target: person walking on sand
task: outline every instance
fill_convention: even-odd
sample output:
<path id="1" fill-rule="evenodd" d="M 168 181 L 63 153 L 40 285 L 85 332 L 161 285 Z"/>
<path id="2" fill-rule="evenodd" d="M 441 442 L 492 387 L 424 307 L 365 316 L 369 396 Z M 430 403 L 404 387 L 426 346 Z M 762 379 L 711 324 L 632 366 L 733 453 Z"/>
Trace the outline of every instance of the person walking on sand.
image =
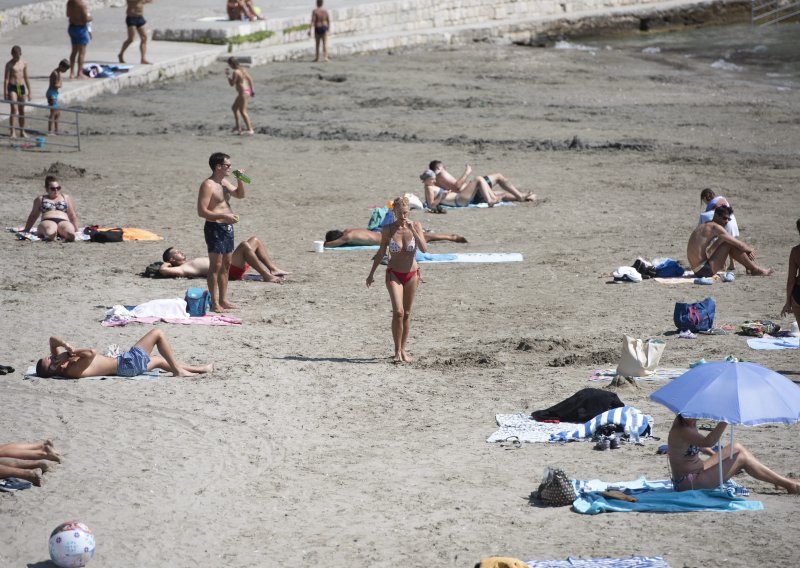
<path id="1" fill-rule="evenodd" d="M 793 312 L 799 327 L 800 325 L 800 244 L 791 249 L 789 260 L 786 293 L 786 301 L 781 312 L 781 317 Z M 796 226 L 799 233 L 800 231 L 800 219 L 797 219 Z"/>
<path id="2" fill-rule="evenodd" d="M 711 449 L 720 439 L 728 424 L 720 421 L 713 430 L 705 436 L 698 431 L 695 419 L 683 417 L 680 413 L 674 420 L 668 436 L 668 453 L 674 491 L 683 491 L 697 489 L 712 489 L 719 486 L 719 462 L 722 458 L 722 471 L 725 482 L 742 470 L 754 478 L 784 488 L 791 494 L 800 494 L 800 482 L 781 476 L 765 466 L 759 461 L 744 447 L 738 443 L 733 443 L 733 457 L 730 446 L 723 447 L 716 452 Z M 708 455 L 710 459 L 702 460 L 699 455 L 701 453 Z"/>
<path id="3" fill-rule="evenodd" d="M 729 256 L 744 265 L 749 274 L 767 276 L 773 273 L 774 269 L 765 269 L 755 264 L 755 250 L 744 242 L 730 236 L 723 227 L 729 222 L 733 211 L 730 206 L 720 206 L 715 209 L 712 220 L 702 224 L 695 228 L 691 234 L 687 246 L 687 257 L 694 273 L 697 278 L 710 277 L 723 268 Z"/>
<path id="4" fill-rule="evenodd" d="M 124 53 L 134 40 L 137 31 L 140 39 L 140 52 L 142 64 L 150 64 L 146 57 L 147 43 L 148 39 L 147 32 L 146 21 L 143 15 L 145 4 L 153 2 L 153 0 L 127 0 L 126 22 L 127 30 L 127 38 L 123 43 L 118 56 L 119 63 L 125 63 L 124 58 Z"/>
<path id="5" fill-rule="evenodd" d="M 75 379 L 98 376 L 110 376 L 133 377 L 154 369 L 159 369 L 172 372 L 174 376 L 189 377 L 213 371 L 213 364 L 189 365 L 177 361 L 171 346 L 163 330 L 154 328 L 141 337 L 130 350 L 115 357 L 110 357 L 98 354 L 94 348 L 76 348 L 56 337 L 49 337 L 50 354 L 38 360 L 36 366 L 36 375 L 43 378 L 58 376 Z M 154 347 L 158 349 L 160 356 L 151 356 Z"/>
<path id="6" fill-rule="evenodd" d="M 366 281 L 368 289 L 374 281 L 374 274 L 388 248 L 390 256 L 386 272 L 385 280 L 392 306 L 392 333 L 394 344 L 394 363 L 409 362 L 413 360 L 407 350 L 407 342 L 410 330 L 411 310 L 418 284 L 421 278 L 415 255 L 417 249 L 427 253 L 427 245 L 421 225 L 409 219 L 410 207 L 408 197 L 397 197 L 393 202 L 394 223 L 382 227 L 380 248 L 374 259 L 372 267 Z"/>
<path id="7" fill-rule="evenodd" d="M 262 241 L 257 237 L 253 236 L 239 244 L 233 252 L 231 259 L 231 264 L 228 272 L 229 280 L 242 280 L 245 274 L 250 267 L 254 268 L 261 276 L 265 282 L 276 283 L 282 283 L 284 276 L 291 274 L 278 268 L 271 260 Z M 162 258 L 164 262 L 159 269 L 159 274 L 164 277 L 186 277 L 207 276 L 210 268 L 210 262 L 209 257 L 199 257 L 191 259 L 187 259 L 184 253 L 175 247 L 170 247 L 164 251 Z"/>
<path id="8" fill-rule="evenodd" d="M 62 85 L 62 79 L 61 75 L 69 69 L 69 61 L 63 58 L 59 63 L 58 67 L 52 71 L 49 77 L 49 85 L 46 94 L 47 103 L 50 107 L 50 111 L 48 119 L 48 134 L 53 135 L 58 135 L 58 122 L 61 114 L 59 100 L 59 91 Z"/>
<path id="9" fill-rule="evenodd" d="M 482 176 L 477 177 L 482 178 L 488 186 L 496 195 L 499 201 L 508 201 L 535 202 L 537 198 L 536 194 L 529 192 L 522 194 L 502 173 L 494 173 Z M 429 163 L 429 170 L 432 170 L 436 175 L 436 184 L 448 191 L 461 191 L 466 185 L 472 170 L 470 165 L 466 163 L 464 173 L 457 179 L 445 169 L 443 162 L 438 160 L 434 160 Z M 495 186 L 499 186 L 502 190 L 495 189 Z"/>
<path id="10" fill-rule="evenodd" d="M 230 156 L 220 152 L 210 155 L 209 164 L 213 174 L 200 185 L 197 204 L 198 215 L 205 219 L 204 234 L 209 256 L 209 268 L 207 276 L 207 283 L 211 301 L 211 310 L 215 312 L 223 312 L 227 309 L 239 308 L 227 300 L 227 288 L 234 247 L 234 225 L 239 219 L 233 213 L 229 203 L 231 196 L 240 199 L 245 198 L 245 186 L 241 179 L 237 180 L 237 186 L 233 186 L 226 178 L 231 170 Z"/>
<path id="11" fill-rule="evenodd" d="M 311 19 L 311 28 L 308 33 L 310 37 L 313 29 L 315 41 L 315 57 L 314 62 L 318 62 L 320 54 L 320 44 L 322 44 L 323 58 L 324 63 L 329 61 L 327 43 L 328 35 L 330 28 L 330 17 L 328 11 L 323 6 L 323 0 L 316 0 L 316 8 L 312 10 Z"/>
<path id="12" fill-rule="evenodd" d="M 22 51 L 20 46 L 16 45 L 11 48 L 11 59 L 6 63 L 3 84 L 3 96 L 11 101 L 9 118 L 10 138 L 16 138 L 16 125 L 18 121 L 21 138 L 27 138 L 28 136 L 24 129 L 25 123 L 25 104 L 15 104 L 15 100 L 22 102 L 31 100 L 31 90 L 28 75 L 27 63 L 22 60 Z"/>
<path id="13" fill-rule="evenodd" d="M 233 112 L 235 121 L 235 128 L 231 131 L 241 135 L 242 133 L 240 122 L 240 116 L 246 128 L 245 135 L 253 135 L 254 133 L 249 115 L 247 112 L 248 99 L 254 96 L 254 86 L 252 77 L 245 69 L 241 67 L 240 62 L 234 57 L 229 57 L 228 62 L 229 67 L 225 69 L 229 84 L 235 88 L 237 92 L 237 96 L 231 108 Z"/>
<path id="14" fill-rule="evenodd" d="M 66 6 L 66 15 L 69 21 L 68 32 L 72 46 L 69 60 L 70 64 L 70 79 L 85 79 L 83 72 L 86 50 L 90 38 L 89 23 L 92 19 L 83 0 L 68 0 Z"/>

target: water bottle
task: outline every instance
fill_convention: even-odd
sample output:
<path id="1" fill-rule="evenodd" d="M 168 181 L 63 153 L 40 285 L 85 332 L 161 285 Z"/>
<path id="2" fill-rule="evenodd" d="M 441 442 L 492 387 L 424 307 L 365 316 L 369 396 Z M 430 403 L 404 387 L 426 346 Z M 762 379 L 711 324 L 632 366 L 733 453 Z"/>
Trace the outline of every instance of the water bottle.
<path id="1" fill-rule="evenodd" d="M 237 169 L 232 172 L 235 178 L 247 184 L 251 184 L 251 179 L 245 174 L 239 170 Z"/>

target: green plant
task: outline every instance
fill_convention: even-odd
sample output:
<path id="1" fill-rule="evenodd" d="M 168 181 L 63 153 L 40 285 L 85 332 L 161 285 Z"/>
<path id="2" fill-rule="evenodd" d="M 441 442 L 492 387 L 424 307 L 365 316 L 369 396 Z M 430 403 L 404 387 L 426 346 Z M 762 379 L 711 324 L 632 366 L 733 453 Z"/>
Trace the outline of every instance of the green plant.
<path id="1" fill-rule="evenodd" d="M 283 34 L 289 34 L 295 32 L 299 32 L 308 30 L 311 27 L 310 24 L 301 24 L 303 25 L 298 25 L 290 27 L 288 27 L 283 29 Z"/>
<path id="2" fill-rule="evenodd" d="M 274 35 L 274 31 L 264 30 L 263 31 L 259 31 L 249 34 L 243 35 L 239 35 L 228 38 L 229 45 L 237 45 L 245 43 L 258 42 L 266 40 Z"/>

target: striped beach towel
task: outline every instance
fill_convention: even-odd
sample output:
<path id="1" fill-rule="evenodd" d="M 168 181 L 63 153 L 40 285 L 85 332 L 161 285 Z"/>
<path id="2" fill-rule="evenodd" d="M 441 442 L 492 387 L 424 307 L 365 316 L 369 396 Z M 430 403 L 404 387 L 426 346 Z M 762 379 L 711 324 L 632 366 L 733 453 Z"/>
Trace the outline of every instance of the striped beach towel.
<path id="1" fill-rule="evenodd" d="M 599 427 L 611 424 L 616 424 L 622 427 L 625 433 L 635 437 L 644 434 L 647 429 L 652 427 L 653 421 L 652 417 L 644 414 L 635 408 L 628 406 L 623 406 L 606 411 L 572 431 L 564 431 L 551 435 L 551 441 L 566 441 L 590 438 Z"/>

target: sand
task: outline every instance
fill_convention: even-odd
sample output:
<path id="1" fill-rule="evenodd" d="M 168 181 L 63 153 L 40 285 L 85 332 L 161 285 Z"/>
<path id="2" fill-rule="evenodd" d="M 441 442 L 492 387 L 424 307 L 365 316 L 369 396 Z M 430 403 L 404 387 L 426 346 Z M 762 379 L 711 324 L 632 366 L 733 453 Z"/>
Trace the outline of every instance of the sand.
<path id="1" fill-rule="evenodd" d="M 178 296 L 203 281 L 143 279 L 137 275 L 171 243 L 193 256 L 205 253 L 195 199 L 211 151 L 225 151 L 255 179 L 245 201 L 235 203 L 237 237 L 260 235 L 279 267 L 293 272 L 284 285 L 232 282 L 230 294 L 245 325 L 227 328 L 163 326 L 181 359 L 217 363 L 213 376 L 186 380 L 163 376 L 157 381 L 24 381 L 19 373 L 2 378 L 2 440 L 53 439 L 65 458 L 43 487 L 0 497 L 0 565 L 21 566 L 46 561 L 49 531 L 72 517 L 92 526 L 99 542 L 93 566 L 469 566 L 486 555 L 499 554 L 531 559 L 662 554 L 673 566 L 796 566 L 799 499 L 746 476 L 738 477 L 764 505 L 763 512 L 586 516 L 528 504 L 546 465 L 563 467 L 571 477 L 615 480 L 668 477 L 666 460 L 654 451 L 666 438 L 671 413 L 647 398 L 659 382 L 618 391 L 623 401 L 655 416 L 657 440 L 608 452 L 592 451 L 591 444 L 529 445 L 511 452 L 484 442 L 495 429 L 494 414 L 545 408 L 584 387 L 592 369 L 616 366 L 623 333 L 666 340 L 662 365 L 676 367 L 731 354 L 769 366 L 800 382 L 797 351 L 751 351 L 739 335 L 683 340 L 673 334 L 673 303 L 714 296 L 719 324 L 758 318 L 781 320 L 789 248 L 797 243 L 797 81 L 711 68 L 708 60 L 667 52 L 648 55 L 635 46 L 587 52 L 496 43 L 345 58 L 326 65 L 287 63 L 253 69 L 257 93 L 251 108 L 258 135 L 249 138 L 230 135 L 232 93 L 219 66 L 200 76 L 91 100 L 82 119 L 88 132 L 82 152 L 6 152 L 0 209 L 3 227 L 22 224 L 51 164 L 75 203 L 81 224 L 143 227 L 166 236 L 164 243 L 44 244 L 2 239 L 2 362 L 22 369 L 44 353 L 51 333 L 80 346 L 131 345 L 149 326 L 100 327 L 107 306 Z M 365 289 L 370 252 L 310 252 L 327 229 L 365 226 L 371 207 L 407 190 L 422 193 L 417 176 L 434 157 L 456 172 L 468 161 L 478 173 L 503 171 L 520 189 L 540 194 L 540 205 L 452 211 L 445 215 L 413 214 L 426 227 L 465 234 L 470 244 L 434 243 L 432 252 L 521 252 L 523 263 L 484 265 L 427 265 L 415 305 L 410 345 L 414 364 L 390 365 L 389 300 L 382 286 Z M 640 256 L 684 259 L 686 240 L 697 218 L 703 187 L 712 187 L 733 202 L 744 239 L 758 250 L 758 262 L 779 269 L 774 278 L 747 277 L 740 268 L 735 282 L 708 287 L 610 284 L 610 271 Z M 778 472 L 800 476 L 798 426 L 737 428 L 737 438 Z"/>

